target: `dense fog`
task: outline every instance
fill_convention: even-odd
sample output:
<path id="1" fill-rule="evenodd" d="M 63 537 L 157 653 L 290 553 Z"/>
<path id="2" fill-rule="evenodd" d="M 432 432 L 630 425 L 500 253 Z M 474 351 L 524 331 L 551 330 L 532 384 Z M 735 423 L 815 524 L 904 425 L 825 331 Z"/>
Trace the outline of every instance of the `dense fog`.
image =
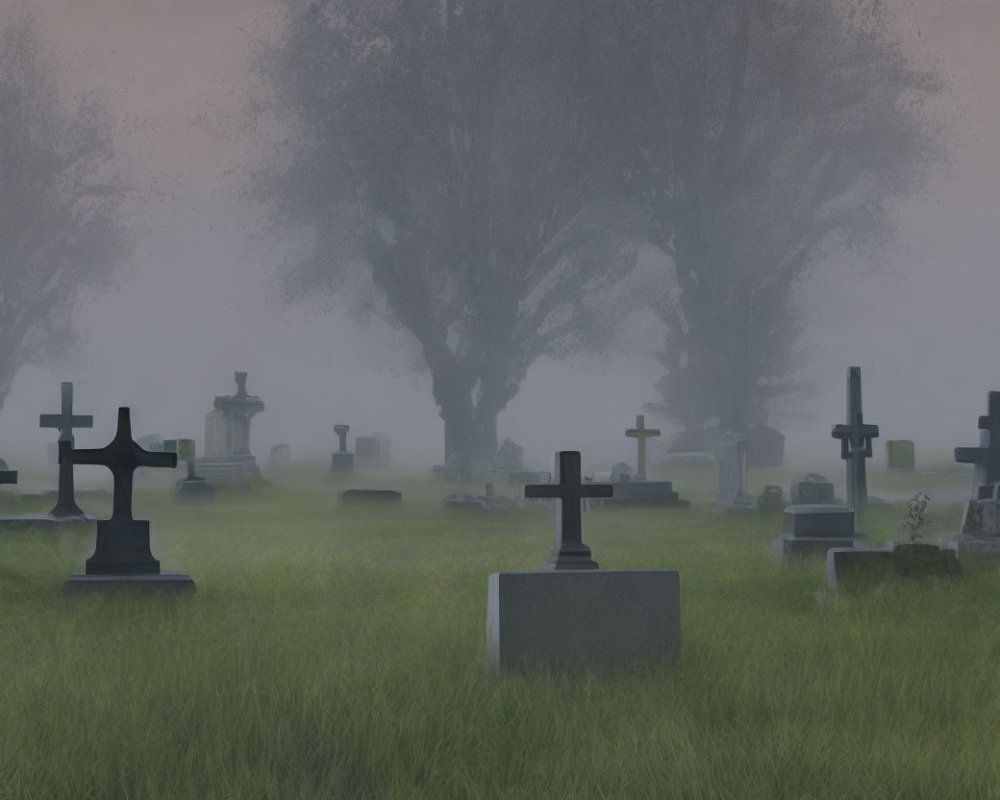
<path id="1" fill-rule="evenodd" d="M 59 73 L 71 92 L 100 88 L 128 136 L 122 156 L 150 187 L 150 198 L 136 219 L 136 247 L 115 291 L 80 299 L 77 322 L 86 337 L 79 355 L 61 365 L 22 369 L 0 414 L 0 441 L 12 468 L 43 460 L 53 432 L 38 429 L 38 413 L 58 411 L 60 381 L 74 381 L 76 413 L 94 414 L 95 428 L 77 433 L 78 447 L 102 447 L 112 436 L 118 405 L 131 405 L 134 433 L 203 439 L 204 418 L 215 396 L 234 393 L 234 370 L 248 371 L 248 389 L 268 405 L 253 421 L 252 450 L 262 464 L 272 444 L 290 442 L 294 456 L 324 457 L 336 447 L 333 423 L 351 424 L 351 434 L 389 433 L 394 462 L 419 468 L 442 462 L 442 425 L 431 396 L 429 376 L 411 372 L 420 355 L 411 337 L 377 322 L 361 327 L 342 312 L 281 304 L 271 278 L 283 251 L 252 242 L 256 213 L 241 202 L 234 174 L 256 143 L 241 135 L 251 43 L 274 29 L 278 17 L 265 0 L 135 2 L 50 0 L 40 4 L 2 1 L 0 20 L 30 8 L 60 59 Z M 915 63 L 937 69 L 949 84 L 934 102 L 952 158 L 919 194 L 900 203 L 897 241 L 877 266 L 830 258 L 803 285 L 801 301 L 808 310 L 807 364 L 801 375 L 812 391 L 776 406 L 769 422 L 787 434 L 787 455 L 797 463 L 837 456 L 830 425 L 844 420 L 846 368 L 862 366 L 866 420 L 881 425 L 881 438 L 913 438 L 919 453 L 978 443 L 976 418 L 986 411 L 986 391 L 1000 389 L 997 252 L 1000 247 L 1000 95 L 1000 66 L 993 40 L 1000 27 L 1000 6 L 988 0 L 894 2 L 902 9 L 899 34 Z M 537 362 L 529 371 L 520 393 L 499 418 L 499 435 L 522 443 L 528 464 L 546 469 L 556 449 L 580 449 L 586 468 L 634 458 L 635 444 L 623 436 L 645 402 L 654 402 L 661 367 L 641 353 L 659 347 L 663 333 L 654 317 L 633 319 L 611 355 L 599 361 Z M 648 416 L 668 437 L 678 427 Z M 652 255 L 645 253 L 647 271 L 656 271 Z"/>

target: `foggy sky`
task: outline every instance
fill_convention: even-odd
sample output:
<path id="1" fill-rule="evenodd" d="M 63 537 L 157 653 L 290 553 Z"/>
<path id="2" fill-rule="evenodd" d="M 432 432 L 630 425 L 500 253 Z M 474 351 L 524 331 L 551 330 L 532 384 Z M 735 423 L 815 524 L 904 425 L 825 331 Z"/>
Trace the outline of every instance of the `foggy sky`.
<path id="1" fill-rule="evenodd" d="M 100 447 L 111 438 L 118 405 L 132 406 L 134 434 L 195 437 L 202 452 L 204 419 L 214 396 L 234 392 L 233 371 L 249 371 L 248 388 L 268 405 L 253 421 L 252 448 L 262 466 L 272 443 L 289 442 L 295 455 L 323 455 L 335 449 L 334 423 L 350 423 L 352 436 L 380 431 L 390 434 L 394 460 L 421 467 L 442 461 L 443 427 L 431 397 L 429 376 L 405 374 L 416 353 L 411 339 L 376 322 L 363 330 L 340 314 L 328 315 L 281 306 L 269 289 L 278 253 L 249 246 L 254 214 L 236 196 L 250 45 L 275 28 L 276 14 L 267 0 L 87 0 L 36 0 L 30 3 L 0 0 L 0 22 L 30 7 L 60 59 L 59 75 L 71 91 L 101 89 L 124 132 L 123 157 L 156 192 L 138 221 L 142 231 L 117 291 L 82 300 L 76 319 L 87 338 L 79 359 L 54 368 L 24 368 L 0 414 L 0 440 L 10 453 L 42 463 L 53 432 L 37 428 L 38 413 L 58 411 L 60 380 L 75 381 L 76 412 L 95 415 L 95 430 L 77 432 L 78 447 Z M 862 366 L 866 420 L 881 425 L 881 438 L 913 438 L 920 452 L 979 443 L 975 419 L 986 410 L 986 391 L 1000 388 L 1000 283 L 996 256 L 1000 245 L 1000 61 L 995 56 L 995 31 L 1000 30 L 1000 5 L 991 0 L 952 0 L 944 10 L 935 0 L 894 1 L 902 9 L 901 32 L 908 52 L 920 66 L 935 66 L 950 83 L 938 104 L 953 162 L 921 192 L 901 205 L 897 244 L 881 271 L 836 260 L 821 266 L 804 287 L 812 357 L 802 373 L 817 389 L 813 396 L 779 409 L 770 421 L 786 433 L 788 456 L 799 461 L 838 453 L 829 426 L 844 419 L 846 367 Z M 660 399 L 651 385 L 661 376 L 658 364 L 636 352 L 621 352 L 604 365 L 537 363 L 499 422 L 499 434 L 524 444 L 528 464 L 547 469 L 555 449 L 582 449 L 585 469 L 634 458 L 634 443 L 623 436 L 643 403 Z M 662 331 L 648 323 L 627 337 L 633 351 L 659 348 Z M 650 417 L 669 436 L 676 427 Z"/>

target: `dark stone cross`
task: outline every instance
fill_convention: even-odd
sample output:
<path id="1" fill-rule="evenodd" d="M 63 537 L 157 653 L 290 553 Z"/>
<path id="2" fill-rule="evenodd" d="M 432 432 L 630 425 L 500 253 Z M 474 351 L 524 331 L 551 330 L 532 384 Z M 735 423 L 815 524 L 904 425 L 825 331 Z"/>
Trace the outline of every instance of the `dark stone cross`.
<path id="1" fill-rule="evenodd" d="M 159 561 L 152 556 L 149 545 L 149 523 L 145 520 L 133 520 L 132 512 L 133 474 L 136 467 L 176 467 L 178 455 L 174 452 L 155 453 L 142 449 L 132 438 L 129 407 L 120 407 L 118 411 L 118 425 L 115 437 L 109 445 L 99 449 L 73 449 L 68 441 L 60 441 L 60 464 L 102 465 L 111 470 L 114 479 L 113 498 L 113 511 L 111 519 L 97 521 L 97 542 L 94 555 L 85 562 L 87 575 L 159 574 Z"/>
<path id="2" fill-rule="evenodd" d="M 879 436 L 879 426 L 863 423 L 861 380 L 860 367 L 853 366 L 848 369 L 847 400 L 847 424 L 833 425 L 832 436 L 840 440 L 841 446 L 841 458 L 847 462 L 847 503 L 854 510 L 855 530 L 859 532 L 863 531 L 862 521 L 867 502 L 866 459 L 872 457 L 872 439 Z"/>
<path id="3" fill-rule="evenodd" d="M 988 396 L 988 414 L 979 417 L 980 447 L 957 447 L 954 451 L 954 461 L 961 463 L 971 463 L 975 465 L 975 480 L 979 487 L 992 485 L 1000 481 L 1000 391 L 989 391 Z"/>
<path id="4" fill-rule="evenodd" d="M 652 437 L 659 437 L 662 432 L 658 429 L 647 429 L 644 425 L 644 415 L 637 415 L 636 418 L 635 428 L 626 429 L 626 437 L 637 439 L 637 465 L 636 480 L 646 480 L 646 439 Z"/>
<path id="5" fill-rule="evenodd" d="M 41 414 L 39 426 L 45 428 L 56 428 L 60 429 L 59 442 L 68 442 L 70 448 L 74 446 L 73 428 L 93 428 L 93 415 L 76 415 L 72 414 L 73 398 L 73 382 L 61 382 L 61 414 Z M 57 505 L 49 512 L 50 516 L 59 518 L 85 516 L 84 512 L 76 505 L 73 469 L 72 463 L 60 461 Z"/>
<path id="6" fill-rule="evenodd" d="M 556 535 L 555 546 L 540 569 L 545 570 L 598 569 L 598 563 L 591 558 L 591 551 L 582 541 L 581 499 L 591 497 L 612 497 L 613 487 L 609 484 L 583 484 L 581 480 L 581 456 L 579 451 L 558 451 L 555 457 L 555 484 L 542 484 L 526 485 L 524 489 L 526 498 L 554 498 L 560 501 L 556 509 Z"/>

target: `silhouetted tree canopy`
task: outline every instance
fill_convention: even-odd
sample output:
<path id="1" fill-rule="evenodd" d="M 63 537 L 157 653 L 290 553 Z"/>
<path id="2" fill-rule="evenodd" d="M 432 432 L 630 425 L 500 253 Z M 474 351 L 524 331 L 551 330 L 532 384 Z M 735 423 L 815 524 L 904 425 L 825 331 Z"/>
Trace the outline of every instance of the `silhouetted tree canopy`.
<path id="1" fill-rule="evenodd" d="M 609 112 L 615 87 L 604 76 L 609 54 L 598 52 L 600 29 L 590 3 L 480 0 L 476 2 L 324 0 L 302 9 L 289 5 L 285 39 L 260 54 L 259 69 L 273 84 L 279 108 L 298 122 L 283 166 L 278 158 L 258 173 L 257 189 L 282 225 L 305 232 L 307 244 L 284 283 L 292 295 L 358 290 L 358 274 L 376 289 L 373 308 L 391 323 L 408 329 L 419 342 L 445 426 L 445 453 L 466 461 L 490 459 L 496 451 L 496 416 L 516 394 L 529 366 L 541 355 L 557 356 L 606 345 L 623 310 L 611 303 L 610 289 L 635 261 L 638 219 L 618 202 L 623 156 L 620 122 Z"/>
<path id="2" fill-rule="evenodd" d="M 115 264 L 127 253 L 126 242 L 114 218 L 123 190 L 111 167 L 113 153 L 110 122 L 100 103 L 88 98 L 67 110 L 57 89 L 49 56 L 45 53 L 35 24 L 30 18 L 8 24 L 0 33 L 0 405 L 9 393 L 14 376 L 23 365 L 63 356 L 76 340 L 71 321 L 73 299 L 84 285 L 106 282 Z"/>

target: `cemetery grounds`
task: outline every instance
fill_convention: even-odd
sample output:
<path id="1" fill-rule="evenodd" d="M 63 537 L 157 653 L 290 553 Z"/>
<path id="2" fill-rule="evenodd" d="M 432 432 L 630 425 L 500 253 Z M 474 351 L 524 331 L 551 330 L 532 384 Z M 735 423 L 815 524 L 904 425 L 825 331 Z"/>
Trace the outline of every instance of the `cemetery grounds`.
<path id="1" fill-rule="evenodd" d="M 681 582 L 682 644 L 680 663 L 567 674 L 538 671 L 492 675 L 484 668 L 487 577 L 491 572 L 537 569 L 553 543 L 553 509 L 483 513 L 441 509 L 443 496 L 463 488 L 416 474 L 377 472 L 332 481 L 319 463 L 278 474 L 250 496 L 220 492 L 214 506 L 174 505 L 169 470 L 146 470 L 135 493 L 135 517 L 151 519 L 152 550 L 164 569 L 189 572 L 198 589 L 190 596 L 64 596 L 61 584 L 93 550 L 93 534 L 4 533 L 0 544 L 0 798 L 662 798 L 931 799 L 1000 797 L 1000 575 L 996 566 L 965 567 L 963 578 L 886 583 L 858 596 L 828 592 L 822 558 L 780 566 L 770 558 L 770 543 L 781 531 L 781 513 L 729 514 L 711 506 L 717 483 L 714 463 L 685 463 L 649 475 L 670 478 L 691 509 L 599 509 L 584 514 L 583 537 L 602 568 L 677 568 Z M 956 531 L 972 471 L 944 454 L 915 474 L 887 474 L 874 464 L 869 467 L 869 492 L 896 500 L 867 514 L 871 545 L 903 537 L 904 500 L 921 490 L 933 497 L 923 542 Z M 349 485 L 393 487 L 405 494 L 401 507 L 339 508 L 336 491 Z M 748 488 L 755 495 L 813 469 L 809 466 L 748 470 Z M 45 512 L 52 499 L 32 507 L 7 488 L 0 493 L 0 513 Z M 80 499 L 93 516 L 108 516 L 111 499 Z M 843 496 L 843 461 L 821 466 Z"/>

